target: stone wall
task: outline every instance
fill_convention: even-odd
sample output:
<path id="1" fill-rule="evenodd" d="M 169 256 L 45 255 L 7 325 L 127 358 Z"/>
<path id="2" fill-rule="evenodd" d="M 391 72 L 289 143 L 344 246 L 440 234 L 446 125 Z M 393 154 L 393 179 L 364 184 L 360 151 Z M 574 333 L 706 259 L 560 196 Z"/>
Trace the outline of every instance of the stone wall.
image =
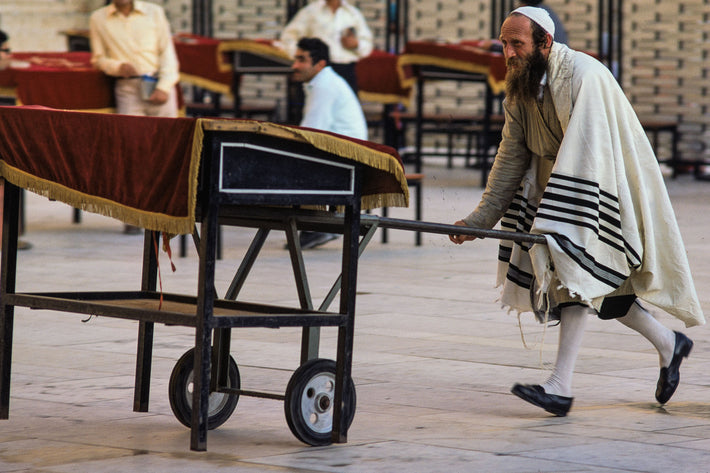
<path id="1" fill-rule="evenodd" d="M 710 101 L 707 96 L 709 68 L 706 61 L 710 53 L 710 0 L 679 0 L 672 2 L 657 0 L 626 0 L 624 4 L 623 43 L 623 87 L 639 115 L 644 119 L 670 119 L 679 121 L 682 134 L 681 150 L 686 158 L 710 158 L 710 119 L 707 112 Z M 2 0 L 0 11 L 0 26 L 11 34 L 13 47 L 18 50 L 64 50 L 67 44 L 60 32 L 72 28 L 86 28 L 90 11 L 104 4 L 104 0 Z M 490 36 L 490 0 L 410 0 L 409 39 L 438 38 L 448 40 L 484 38 Z M 213 0 L 214 33 L 216 37 L 274 38 L 285 21 L 286 0 Z M 567 27 L 572 48 L 596 51 L 598 34 L 597 23 L 599 0 L 546 0 L 558 13 Z M 478 85 L 441 82 L 427 89 L 427 110 L 445 113 L 465 110 L 480 111 L 482 88 Z M 283 82 L 273 78 L 248 78 L 243 86 L 247 96 L 266 101 L 283 97 Z M 360 0 L 355 2 L 365 14 L 377 38 L 377 46 L 384 47 L 385 17 L 385 0 Z M 153 0 L 166 7 L 175 32 L 191 31 L 191 0 Z"/>

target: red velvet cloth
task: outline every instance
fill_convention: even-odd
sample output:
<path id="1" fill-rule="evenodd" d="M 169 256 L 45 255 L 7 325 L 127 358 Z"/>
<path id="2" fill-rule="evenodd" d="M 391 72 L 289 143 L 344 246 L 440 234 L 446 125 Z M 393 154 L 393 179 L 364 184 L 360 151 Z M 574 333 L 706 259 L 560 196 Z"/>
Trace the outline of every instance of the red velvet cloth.
<path id="1" fill-rule="evenodd" d="M 404 101 L 408 101 L 411 93 L 411 88 L 402 86 L 397 70 L 398 55 L 378 50 L 374 50 L 370 55 L 359 60 L 356 65 L 356 71 L 358 83 L 358 89 L 363 92 L 386 96 L 397 97 Z"/>
<path id="2" fill-rule="evenodd" d="M 61 111 L 40 107 L 0 107 L 0 172 L 9 182 L 80 208 L 117 218 L 127 223 L 170 233 L 189 233 L 193 229 L 199 153 L 193 153 L 193 140 L 196 128 L 207 122 L 221 124 L 228 128 L 242 127 L 242 131 L 283 136 L 282 130 L 294 129 L 291 139 L 301 139 L 299 127 L 290 127 L 249 120 L 199 120 L 191 118 L 163 118 Z M 322 145 L 331 152 L 365 164 L 363 197 L 385 194 L 403 195 L 407 190 L 401 160 L 395 151 L 389 147 L 314 130 L 308 130 L 320 135 L 331 135 L 337 138 Z M 362 146 L 354 151 L 347 146 L 353 143 Z M 384 163 L 394 166 L 375 166 Z"/>
<path id="3" fill-rule="evenodd" d="M 280 62 L 289 61 L 285 53 L 276 47 L 273 40 L 265 39 L 218 39 L 192 34 L 182 33 L 174 36 L 173 40 L 180 65 L 180 72 L 184 75 L 188 75 L 201 80 L 199 84 L 197 80 L 195 85 L 209 89 L 211 83 L 217 84 L 231 88 L 233 84 L 233 59 L 232 55 L 236 52 L 247 52 Z M 183 76 L 183 80 L 190 83 L 190 79 Z"/>
<path id="4" fill-rule="evenodd" d="M 435 65 L 439 62 L 453 61 L 460 63 L 462 72 L 472 68 L 479 69 L 484 73 L 488 75 L 489 83 L 495 84 L 494 88 L 503 89 L 506 71 L 505 57 L 500 53 L 490 52 L 478 47 L 479 41 L 463 41 L 453 44 L 428 41 L 411 41 L 406 44 L 404 53 L 402 54 L 405 58 L 402 62 L 407 65 Z M 427 61 L 424 57 L 429 57 L 432 61 Z M 420 59 L 410 59 L 416 57 Z"/>
<path id="5" fill-rule="evenodd" d="M 0 72 L 0 86 L 17 87 L 17 96 L 23 105 L 41 105 L 54 108 L 87 110 L 92 109 L 102 109 L 114 107 L 113 84 L 112 79 L 92 67 L 90 61 L 90 52 L 22 52 L 13 54 L 12 59 L 16 64 L 20 62 L 30 65 L 26 67 L 11 67 Z"/>
<path id="6" fill-rule="evenodd" d="M 182 34 L 174 36 L 174 43 L 180 66 L 180 72 L 199 77 L 231 87 L 233 74 L 231 70 L 231 59 L 225 54 L 218 55 L 218 48 L 221 40 L 190 34 Z M 220 61 L 224 64 L 229 65 L 229 71 L 224 71 L 220 70 Z"/>
<path id="7" fill-rule="evenodd" d="M 173 217 L 193 217 L 188 213 L 189 179 L 193 136 L 196 120 L 189 118 L 160 118 L 59 111 L 35 107 L 0 107 L 0 159 L 7 165 L 31 176 L 84 194 L 88 203 L 95 203 L 96 197 L 121 206 Z"/>

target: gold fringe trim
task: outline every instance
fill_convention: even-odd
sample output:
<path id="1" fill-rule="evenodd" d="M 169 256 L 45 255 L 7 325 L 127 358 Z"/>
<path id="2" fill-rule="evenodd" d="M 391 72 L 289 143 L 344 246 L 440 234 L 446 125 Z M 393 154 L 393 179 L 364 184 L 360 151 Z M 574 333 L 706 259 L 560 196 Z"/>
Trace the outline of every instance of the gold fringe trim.
<path id="1" fill-rule="evenodd" d="M 208 119 L 198 119 L 198 128 L 206 130 L 217 130 L 253 132 L 308 143 L 320 150 L 362 163 L 376 169 L 384 171 L 395 176 L 400 185 L 402 194 L 382 194 L 362 197 L 362 209 L 364 210 L 385 206 L 390 207 L 409 207 L 409 192 L 403 168 L 395 157 L 389 154 L 372 149 L 349 140 L 322 133 L 293 128 L 268 122 L 249 120 L 232 121 Z"/>
<path id="2" fill-rule="evenodd" d="M 180 72 L 180 81 L 218 93 L 231 97 L 232 95 L 230 86 L 225 84 L 207 79 L 202 77 Z"/>
<path id="3" fill-rule="evenodd" d="M 274 46 L 257 42 L 256 41 L 243 39 L 244 40 L 232 40 L 220 42 L 217 48 L 217 61 L 219 72 L 229 72 L 233 70 L 233 64 L 224 62 L 223 57 L 223 52 L 238 51 L 249 52 L 263 56 L 277 61 L 284 62 L 285 65 L 290 65 L 292 61 L 288 54 L 284 51 Z"/>
<path id="4" fill-rule="evenodd" d="M 372 102 L 386 104 L 394 104 L 399 103 L 408 108 L 410 106 L 411 100 L 410 95 L 405 96 L 394 94 L 379 93 L 377 92 L 371 92 L 360 90 L 357 95 L 361 101 L 368 102 Z"/>
<path id="5" fill-rule="evenodd" d="M 104 198 L 90 195 L 68 188 L 60 184 L 36 177 L 0 161 L 0 175 L 12 184 L 53 200 L 60 201 L 79 209 L 109 217 L 118 219 L 125 223 L 151 230 L 177 234 L 191 233 L 194 223 L 194 202 L 197 198 L 192 199 L 193 203 L 188 217 L 175 217 L 157 213 L 144 211 L 126 206 Z"/>
<path id="6" fill-rule="evenodd" d="M 397 65 L 397 70 L 403 88 L 412 87 L 416 82 L 416 76 L 407 77 L 404 72 L 404 67 L 417 65 L 442 67 L 460 71 L 476 73 L 487 75 L 487 81 L 495 95 L 501 93 L 505 90 L 505 81 L 497 81 L 490 73 L 490 67 L 467 61 L 417 54 L 403 54 L 398 58 Z"/>
<path id="7" fill-rule="evenodd" d="M 67 111 L 71 111 L 87 113 L 98 113 L 111 114 L 115 113 L 115 108 L 111 107 L 105 107 L 107 108 L 91 109 L 76 109 L 64 110 Z"/>
<path id="8" fill-rule="evenodd" d="M 17 99 L 17 88 L 15 87 L 0 87 L 0 94 L 1 96 L 12 97 L 16 99 Z"/>

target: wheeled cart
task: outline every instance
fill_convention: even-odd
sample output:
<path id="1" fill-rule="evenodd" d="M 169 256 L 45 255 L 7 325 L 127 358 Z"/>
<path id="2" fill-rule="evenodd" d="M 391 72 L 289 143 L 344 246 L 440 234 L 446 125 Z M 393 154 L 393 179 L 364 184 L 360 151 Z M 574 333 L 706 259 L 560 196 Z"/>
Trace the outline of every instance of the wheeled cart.
<path id="1" fill-rule="evenodd" d="M 207 431 L 224 423 L 233 412 L 242 394 L 283 400 L 288 426 L 297 438 L 311 446 L 345 442 L 356 408 L 355 386 L 351 378 L 358 257 L 379 227 L 438 233 L 468 233 L 476 236 L 544 241 L 544 237 L 383 218 L 360 213 L 363 207 L 406 204 L 406 181 L 396 154 L 331 135 L 251 121 L 179 121 L 184 132 L 194 132 L 192 159 L 198 161 L 183 173 L 163 177 L 142 174 L 149 157 L 125 154 L 114 157 L 115 143 L 108 143 L 91 158 L 108 160 L 96 169 L 107 169 L 108 179 L 75 168 L 81 151 L 71 148 L 79 133 L 99 134 L 119 127 L 118 141 L 129 131 L 139 133 L 134 142 L 152 143 L 155 134 L 174 129 L 172 120 L 106 116 L 58 111 L 0 107 L 0 134 L 19 129 L 17 147 L 0 139 L 0 170 L 5 178 L 0 297 L 0 418 L 9 418 L 12 341 L 15 306 L 129 319 L 139 324 L 134 400 L 134 411 L 148 411 L 154 327 L 158 323 L 194 328 L 195 344 L 178 361 L 169 379 L 169 403 L 178 420 L 191 429 L 191 449 L 207 450 Z M 149 201 L 151 212 L 130 209 L 122 217 L 129 223 L 140 224 L 145 212 L 157 227 L 145 233 L 140 291 L 17 292 L 16 288 L 19 199 L 20 185 L 81 208 L 110 213 L 125 210 L 126 204 L 114 206 L 104 194 L 129 201 L 134 181 L 144 180 L 170 194 L 164 183 L 173 183 L 179 190 L 163 199 L 165 219 L 155 218 L 155 204 Z M 257 327 L 302 327 L 301 364 L 293 373 L 283 395 L 242 389 L 238 365 L 230 354 L 231 329 Z M 270 231 L 285 232 L 298 291 L 299 307 L 288 307 L 240 301 L 240 291 Z M 175 233 L 192 231 L 199 248 L 199 270 L 196 297 L 157 291 L 157 248 L 162 226 Z M 318 308 L 312 303 L 297 231 L 302 230 L 343 234 L 340 275 Z M 219 297 L 214 286 L 216 242 L 219 224 L 258 229 L 225 296 Z M 321 326 L 337 329 L 336 360 L 318 358 L 318 337 Z M 136 177 L 119 184 L 111 168 L 114 159 L 137 160 Z M 177 168 L 186 160 L 172 140 L 163 146 L 174 152 L 156 154 L 165 170 Z M 191 194 L 194 177 L 194 207 L 187 206 L 188 218 L 176 216 L 171 202 Z M 48 129 L 57 141 L 39 139 Z M 59 176 L 56 188 L 50 178 Z M 338 298 L 338 307 L 328 308 Z"/>
<path id="2" fill-rule="evenodd" d="M 358 253 L 361 233 L 368 234 L 360 219 L 363 202 L 406 205 L 406 185 L 400 160 L 393 151 L 310 130 L 249 121 L 208 121 L 178 122 L 187 130 L 194 129 L 193 156 L 199 163 L 185 173 L 188 188 L 197 181 L 194 209 L 187 207 L 199 229 L 199 271 L 196 297 L 156 291 L 158 229 L 146 231 L 140 291 L 23 293 L 16 291 L 18 216 L 19 183 L 35 191 L 39 185 L 47 196 L 60 198 L 77 207 L 96 210 L 107 198 L 88 205 L 82 201 L 92 189 L 66 193 L 66 188 L 91 186 L 100 176 L 74 183 L 69 172 L 61 173 L 60 192 L 41 173 L 44 167 L 64 165 L 69 170 L 79 158 L 70 147 L 80 133 L 101 133 L 125 126 L 120 134 L 152 132 L 172 123 L 143 117 L 115 117 L 29 109 L 3 110 L 0 106 L 0 126 L 24 131 L 16 137 L 22 146 L 0 143 L 5 191 L 0 300 L 0 419 L 9 417 L 12 335 L 15 306 L 131 319 L 139 322 L 134 411 L 148 411 L 154 323 L 192 327 L 195 331 L 195 346 L 180 358 L 170 378 L 170 402 L 178 421 L 191 428 L 191 449 L 206 450 L 207 430 L 223 423 L 233 411 L 241 394 L 283 399 L 289 427 L 300 440 L 313 445 L 345 441 L 355 410 L 355 391 L 351 376 Z M 229 354 L 230 330 L 253 327 L 303 327 L 302 365 L 293 374 L 284 396 L 241 390 L 238 367 Z M 298 285 L 300 306 L 294 308 L 238 301 L 236 296 L 270 229 L 286 231 L 292 264 Z M 341 275 L 327 299 L 319 309 L 312 306 L 297 234 L 298 229 L 343 233 Z M 218 225 L 236 225 L 259 228 L 227 296 L 220 299 L 215 290 L 215 253 Z M 337 328 L 336 360 L 317 359 L 317 330 L 321 327 Z M 37 137 L 37 121 L 44 122 L 59 139 L 44 149 L 34 149 L 47 143 Z M 157 153 L 166 168 L 183 165 L 183 158 Z M 133 183 L 129 180 L 117 194 L 129 194 Z M 106 156 L 107 163 L 123 158 L 130 161 L 134 156 Z M 339 291 L 338 307 L 327 309 Z M 43 163 L 53 153 L 59 162 Z M 40 174 L 36 180 L 25 176 L 34 172 Z M 142 223 L 131 220 L 130 208 L 126 223 Z M 72 126 L 58 126 L 66 119 Z M 178 147 L 165 143 L 166 150 Z M 118 210 L 109 206 L 108 215 Z M 155 138 L 146 135 L 146 144 Z M 107 146 L 106 155 L 114 148 Z"/>

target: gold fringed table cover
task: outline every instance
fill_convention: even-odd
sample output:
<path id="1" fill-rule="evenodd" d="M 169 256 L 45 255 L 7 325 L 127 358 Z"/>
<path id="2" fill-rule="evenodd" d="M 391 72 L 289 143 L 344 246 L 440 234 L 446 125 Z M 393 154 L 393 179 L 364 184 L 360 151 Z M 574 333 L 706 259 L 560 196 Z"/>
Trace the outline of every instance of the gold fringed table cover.
<path id="1" fill-rule="evenodd" d="M 233 66 L 231 54 L 242 52 L 250 53 L 268 59 L 286 64 L 290 63 L 290 59 L 286 52 L 276 46 L 274 40 L 260 39 L 218 39 L 192 34 L 182 33 L 174 36 L 173 40 L 180 65 L 180 71 L 181 81 L 215 92 L 229 96 L 232 92 L 234 65 Z"/>
<path id="2" fill-rule="evenodd" d="M 197 188 L 204 130 L 219 130 L 253 132 L 309 143 L 316 148 L 365 165 L 362 205 L 363 210 L 384 206 L 408 206 L 408 191 L 401 160 L 395 150 L 385 146 L 310 129 L 249 120 L 212 120 L 188 118 L 162 118 L 61 111 L 42 107 L 0 107 L 0 176 L 17 186 L 80 209 L 119 219 L 125 223 L 172 234 L 188 234 L 194 229 Z"/>
<path id="3" fill-rule="evenodd" d="M 356 64 L 356 73 L 358 85 L 358 95 L 361 100 L 385 104 L 394 104 L 398 103 L 408 107 L 410 103 L 412 88 L 408 86 L 403 86 L 400 80 L 398 69 L 398 55 L 378 50 L 374 50 L 369 56 L 360 59 Z"/>
<path id="4" fill-rule="evenodd" d="M 444 43 L 432 41 L 411 41 L 406 44 L 404 52 L 399 56 L 398 69 L 402 86 L 406 87 L 411 86 L 416 82 L 416 77 L 412 70 L 412 66 L 431 66 L 485 75 L 493 93 L 498 94 L 503 92 L 505 88 L 505 77 L 506 71 L 505 58 L 501 53 L 491 52 L 479 46 L 480 41 L 468 40 L 455 43 Z"/>

